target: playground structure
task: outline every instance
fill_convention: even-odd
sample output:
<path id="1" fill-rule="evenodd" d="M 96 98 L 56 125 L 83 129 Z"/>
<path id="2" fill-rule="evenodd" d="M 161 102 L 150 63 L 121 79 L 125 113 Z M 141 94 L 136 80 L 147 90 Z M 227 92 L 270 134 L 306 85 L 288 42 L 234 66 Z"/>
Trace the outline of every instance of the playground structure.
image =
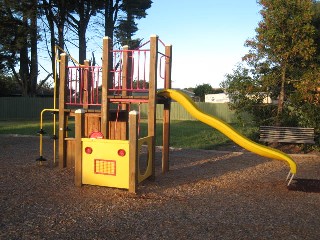
<path id="1" fill-rule="evenodd" d="M 136 192 L 139 183 L 147 179 L 155 179 L 155 166 L 154 162 L 155 150 L 156 108 L 157 104 L 163 104 L 163 129 L 162 170 L 163 174 L 169 170 L 170 109 L 171 98 L 179 103 L 195 118 L 217 129 L 236 143 L 250 151 L 265 157 L 286 161 L 291 169 L 287 178 L 289 185 L 296 171 L 296 164 L 289 156 L 277 150 L 261 145 L 250 140 L 235 131 L 231 126 L 216 118 L 202 112 L 190 98 L 181 92 L 171 89 L 172 45 L 165 45 L 155 34 L 148 42 L 137 49 L 131 50 L 125 45 L 122 50 L 112 50 L 112 40 L 107 37 L 103 38 L 102 66 L 92 66 L 89 61 L 85 61 L 84 65 L 68 66 L 68 56 L 64 53 L 60 55 L 59 64 L 59 75 L 60 79 L 59 94 L 59 109 L 44 109 L 59 114 L 59 132 L 58 137 L 54 136 L 58 141 L 58 150 L 59 168 L 74 167 L 75 171 L 75 185 L 89 184 L 127 189 L 131 192 Z M 148 104 L 147 134 L 143 137 L 140 131 L 140 118 L 139 111 L 132 111 L 133 108 L 139 110 L 140 104 Z M 75 122 L 75 138 L 68 137 L 68 123 L 72 117 Z M 41 126 L 40 135 L 40 162 L 45 160 L 42 153 L 42 137 L 43 131 Z M 165 49 L 161 53 L 160 48 Z"/>
<path id="2" fill-rule="evenodd" d="M 148 178 L 154 178 L 155 172 L 154 166 L 156 114 L 156 104 L 164 104 L 163 139 L 162 165 L 163 172 L 168 171 L 169 150 L 170 102 L 156 95 L 158 82 L 162 83 L 161 88 L 171 89 L 171 56 L 172 46 L 165 44 L 155 35 L 138 49 L 131 50 L 125 45 L 122 50 L 112 50 L 112 40 L 107 37 L 103 38 L 103 45 L 102 66 L 92 66 L 89 61 L 85 61 L 84 65 L 68 66 L 68 56 L 64 53 L 60 55 L 59 64 L 59 75 L 60 79 L 59 94 L 59 108 L 43 110 L 59 113 L 59 124 L 58 137 L 53 138 L 58 140 L 58 163 L 60 168 L 69 167 L 75 167 L 75 183 L 78 187 L 84 184 L 91 184 L 129 189 L 129 191 L 135 192 L 137 184 Z M 140 119 L 139 112 L 130 110 L 135 109 L 139 110 L 141 104 L 146 104 L 148 109 L 147 133 L 144 137 L 140 132 Z M 75 138 L 68 137 L 68 124 L 73 117 L 75 124 Z M 45 160 L 42 151 L 42 111 L 41 116 L 40 145 L 40 153 L 39 162 Z M 143 161 L 145 166 L 141 166 Z"/>

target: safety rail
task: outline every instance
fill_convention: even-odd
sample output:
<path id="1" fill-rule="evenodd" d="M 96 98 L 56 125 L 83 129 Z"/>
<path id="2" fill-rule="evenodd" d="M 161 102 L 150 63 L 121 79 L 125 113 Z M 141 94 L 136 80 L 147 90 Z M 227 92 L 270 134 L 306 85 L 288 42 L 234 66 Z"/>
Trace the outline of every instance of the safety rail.
<path id="1" fill-rule="evenodd" d="M 101 105 L 100 101 L 101 95 L 102 68 L 99 66 L 89 66 L 82 65 L 78 66 L 69 66 L 68 69 L 67 94 L 66 105 L 81 105 L 85 104 L 93 106 L 94 105 Z"/>
<path id="2" fill-rule="evenodd" d="M 147 96 L 149 91 L 150 50 L 147 46 L 151 44 L 149 40 L 137 49 L 129 50 L 126 46 L 120 50 L 111 50 L 109 54 L 112 54 L 112 66 L 110 72 L 112 83 L 108 90 L 110 96 L 129 96 L 132 98 L 139 98 L 139 96 Z M 102 84 L 102 66 L 90 66 L 89 61 L 86 65 L 72 66 L 67 67 L 68 73 L 66 95 L 66 105 L 71 106 L 101 106 Z M 157 76 L 159 88 L 165 88 L 164 84 L 160 82 L 165 79 L 167 73 L 165 69 L 166 62 L 171 57 L 159 51 L 157 53 Z M 160 39 L 157 40 L 161 43 L 160 45 L 166 46 Z M 145 101 L 145 97 L 141 97 L 143 102 Z"/>
<path id="3" fill-rule="evenodd" d="M 111 70 L 113 82 L 112 86 L 109 90 L 116 94 L 121 94 L 123 90 L 129 93 L 138 92 L 148 92 L 149 88 L 148 81 L 148 66 L 150 54 L 149 55 L 150 50 L 113 50 L 113 69 Z M 124 64 L 125 59 L 127 59 L 127 63 Z M 126 78 L 126 82 L 122 81 Z"/>

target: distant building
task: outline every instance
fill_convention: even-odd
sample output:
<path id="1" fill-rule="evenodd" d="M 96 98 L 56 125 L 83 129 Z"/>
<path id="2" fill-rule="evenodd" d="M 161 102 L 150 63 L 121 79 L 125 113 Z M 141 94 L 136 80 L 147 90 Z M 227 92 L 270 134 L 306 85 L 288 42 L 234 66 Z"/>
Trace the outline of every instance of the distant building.
<path id="1" fill-rule="evenodd" d="M 227 94 L 223 93 L 218 93 L 220 94 L 209 94 L 205 95 L 205 102 L 214 103 L 229 103 L 230 101 L 230 100 Z M 266 104 L 277 104 L 278 101 L 276 100 L 271 99 L 271 97 L 269 96 L 267 96 L 263 99 L 263 103 Z"/>
<path id="2" fill-rule="evenodd" d="M 205 97 L 205 102 L 214 103 L 226 103 L 230 102 L 230 100 L 227 94 L 223 93 L 220 93 L 216 94 L 206 94 Z"/>

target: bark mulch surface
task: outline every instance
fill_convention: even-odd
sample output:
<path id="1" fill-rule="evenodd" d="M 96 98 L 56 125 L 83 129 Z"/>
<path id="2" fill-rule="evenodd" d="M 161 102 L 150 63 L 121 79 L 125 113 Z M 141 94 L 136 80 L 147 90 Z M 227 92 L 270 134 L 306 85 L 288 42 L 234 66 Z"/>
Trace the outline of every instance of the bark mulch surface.
<path id="1" fill-rule="evenodd" d="M 289 169 L 285 162 L 266 159 L 241 149 L 200 150 L 174 149 L 170 152 L 170 173 L 161 174 L 161 151 L 156 153 L 156 181 L 147 181 L 140 185 L 138 194 L 134 195 L 125 190 L 85 185 L 80 188 L 73 186 L 73 169 L 60 169 L 54 166 L 52 158 L 52 140 L 44 139 L 44 156 L 49 160 L 41 166 L 34 160 L 39 157 L 39 138 L 30 137 L 0 136 L 0 239 L 234 239 L 320 239 L 320 155 L 316 152 L 305 154 L 291 154 L 298 166 L 298 173 L 288 189 L 285 179 Z"/>

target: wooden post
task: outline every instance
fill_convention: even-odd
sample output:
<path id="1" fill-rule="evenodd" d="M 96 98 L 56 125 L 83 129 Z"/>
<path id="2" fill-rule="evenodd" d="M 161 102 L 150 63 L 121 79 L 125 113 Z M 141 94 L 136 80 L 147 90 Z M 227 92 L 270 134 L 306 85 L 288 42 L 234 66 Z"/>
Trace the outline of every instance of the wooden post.
<path id="1" fill-rule="evenodd" d="M 75 111 L 75 164 L 75 178 L 74 180 L 75 186 L 80 187 L 82 186 L 82 140 L 81 140 L 84 135 L 84 129 L 85 129 L 84 125 L 85 121 L 85 113 L 84 109 L 79 109 Z"/>
<path id="2" fill-rule="evenodd" d="M 168 172 L 169 170 L 169 158 L 170 136 L 170 118 L 171 100 L 168 99 L 164 104 L 163 117 L 163 139 L 162 160 L 162 173 Z M 165 65 L 165 77 L 164 88 L 166 89 L 170 89 L 171 87 L 171 79 L 172 57 L 172 45 L 166 45 L 165 48 L 165 54 L 166 58 Z"/>
<path id="3" fill-rule="evenodd" d="M 68 71 L 67 67 L 68 59 L 66 54 L 62 52 L 61 56 L 60 65 L 60 76 L 59 97 L 59 146 L 59 150 L 58 154 L 59 160 L 59 167 L 62 168 L 66 167 L 66 144 L 65 140 L 66 134 L 66 123 L 65 108 L 66 90 L 66 86 L 68 75 Z"/>
<path id="4" fill-rule="evenodd" d="M 90 87 L 90 61 L 88 60 L 84 60 L 84 65 L 82 73 L 83 75 L 83 89 L 81 89 L 82 93 L 82 99 L 83 107 L 86 111 L 88 108 L 88 102 Z"/>
<path id="5" fill-rule="evenodd" d="M 134 193 L 136 193 L 137 189 L 138 181 L 138 112 L 136 111 L 130 111 L 129 116 L 129 168 L 129 192 Z"/>
<path id="6" fill-rule="evenodd" d="M 129 48 L 126 44 L 124 47 L 123 45 L 123 57 L 122 62 L 123 60 L 122 75 L 122 89 L 123 89 L 122 93 L 122 97 L 125 97 L 123 98 L 133 94 L 126 89 L 131 88 L 130 76 L 131 74 L 131 61 L 130 61 L 132 54 L 129 50 Z M 121 127 L 121 139 L 127 139 L 128 135 L 127 136 L 128 130 L 128 122 Z M 121 110 L 127 111 L 126 112 L 125 115 L 129 111 L 129 107 L 128 104 L 124 103 L 122 104 L 121 105 Z"/>
<path id="7" fill-rule="evenodd" d="M 128 53 L 129 48 L 126 44 L 124 47 L 123 45 L 123 57 L 122 78 L 122 87 L 123 91 L 122 92 L 122 96 L 125 97 L 128 95 L 128 91 L 127 90 L 129 86 L 130 88 L 130 82 L 129 73 L 130 75 L 129 68 L 129 51 Z M 122 110 L 126 110 L 126 104 L 122 104 Z"/>
<path id="8" fill-rule="evenodd" d="M 150 38 L 150 63 L 149 84 L 149 91 L 148 112 L 148 136 L 155 136 L 156 126 L 156 103 L 157 77 L 157 73 L 158 51 L 158 36 L 153 34 Z M 152 166 L 152 172 L 151 179 L 154 179 L 155 175 L 155 167 L 154 160 L 153 158 L 151 162 Z M 155 138 L 153 138 L 152 147 L 152 151 L 154 157 L 155 155 Z"/>
<path id="9" fill-rule="evenodd" d="M 112 65 L 112 42 L 111 38 L 107 37 L 103 37 L 103 46 L 102 67 L 102 87 L 101 108 L 101 131 L 103 135 L 107 138 L 109 138 L 109 129 L 108 125 L 109 121 L 109 99 L 108 101 L 109 90 L 112 85 L 112 79 L 111 70 L 110 72 Z"/>

